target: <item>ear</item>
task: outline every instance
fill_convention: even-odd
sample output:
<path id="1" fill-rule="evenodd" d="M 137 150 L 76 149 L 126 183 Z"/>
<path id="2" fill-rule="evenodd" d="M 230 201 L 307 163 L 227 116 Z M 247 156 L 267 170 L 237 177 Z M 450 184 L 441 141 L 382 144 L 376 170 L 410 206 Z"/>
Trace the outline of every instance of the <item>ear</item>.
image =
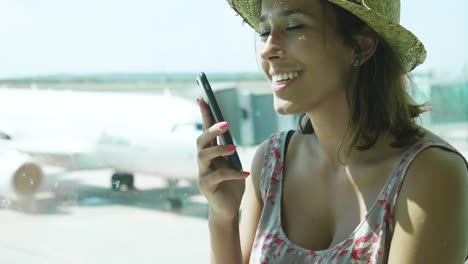
<path id="1" fill-rule="evenodd" d="M 373 56 L 378 46 L 379 42 L 379 41 L 376 34 L 373 30 L 367 27 L 360 33 L 355 35 L 354 38 L 356 47 L 355 48 L 355 59 L 359 59 L 359 66 L 363 64 Z"/>

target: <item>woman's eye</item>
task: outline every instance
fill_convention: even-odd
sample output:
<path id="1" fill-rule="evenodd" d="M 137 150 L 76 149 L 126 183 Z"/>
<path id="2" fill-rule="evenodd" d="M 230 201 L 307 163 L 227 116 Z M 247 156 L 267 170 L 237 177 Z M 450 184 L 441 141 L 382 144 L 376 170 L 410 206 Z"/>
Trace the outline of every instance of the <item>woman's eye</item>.
<path id="1" fill-rule="evenodd" d="M 299 29 L 304 27 L 304 25 L 300 24 L 298 25 L 296 25 L 288 27 L 287 30 L 292 30 Z"/>
<path id="2" fill-rule="evenodd" d="M 263 32 L 259 32 L 258 35 L 263 38 L 268 37 L 270 33 L 271 32 L 265 31 L 261 31 Z"/>
<path id="3" fill-rule="evenodd" d="M 263 39 L 267 38 L 270 34 L 272 32 L 268 31 L 265 30 L 263 31 L 258 32 L 259 37 L 263 38 Z M 287 27 L 286 29 L 287 31 L 292 30 L 300 29 L 304 27 L 304 25 L 302 24 L 298 24 L 300 25 L 295 25 Z"/>

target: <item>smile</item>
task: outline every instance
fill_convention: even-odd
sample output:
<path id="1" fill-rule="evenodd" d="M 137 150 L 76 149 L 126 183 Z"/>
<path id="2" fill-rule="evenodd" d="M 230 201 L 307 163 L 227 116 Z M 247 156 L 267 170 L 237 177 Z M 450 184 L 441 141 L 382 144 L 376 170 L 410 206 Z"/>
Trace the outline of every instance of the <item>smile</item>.
<path id="1" fill-rule="evenodd" d="M 277 93 L 283 91 L 302 76 L 301 72 L 288 72 L 290 73 L 279 74 L 275 74 L 271 75 L 272 77 L 272 87 L 274 92 Z"/>
<path id="2" fill-rule="evenodd" d="M 272 81 L 275 82 L 279 82 L 283 81 L 290 80 L 297 78 L 299 76 L 299 72 L 289 72 L 291 73 L 278 74 L 272 75 Z"/>

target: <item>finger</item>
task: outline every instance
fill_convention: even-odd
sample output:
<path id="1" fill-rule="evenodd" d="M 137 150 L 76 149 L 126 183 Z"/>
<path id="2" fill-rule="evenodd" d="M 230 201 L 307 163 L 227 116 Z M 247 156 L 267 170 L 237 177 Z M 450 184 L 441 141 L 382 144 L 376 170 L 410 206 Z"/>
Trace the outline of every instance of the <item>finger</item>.
<path id="1" fill-rule="evenodd" d="M 215 186 L 225 181 L 232 180 L 242 180 L 249 176 L 251 174 L 248 172 L 243 172 L 225 168 L 221 168 L 214 171 L 208 174 L 199 177 L 198 181 L 200 186 L 204 186 L 208 187 Z"/>
<path id="2" fill-rule="evenodd" d="M 197 102 L 199 105 L 201 112 L 202 115 L 203 129 L 205 131 L 215 123 L 215 119 L 214 118 L 211 110 L 209 106 L 203 98 L 197 98 Z M 217 142 L 216 138 L 210 142 L 211 147 L 212 146 L 214 146 L 218 145 Z"/>
<path id="3" fill-rule="evenodd" d="M 217 146 L 203 149 L 198 152 L 198 160 L 205 168 L 209 167 L 213 160 L 219 157 L 228 156 L 234 154 L 236 150 L 236 146 L 232 145 L 224 145 L 220 146 Z"/>
<path id="4" fill-rule="evenodd" d="M 205 148 L 209 146 L 213 146 L 218 144 L 215 143 L 217 137 L 220 136 L 225 133 L 228 129 L 228 123 L 224 121 L 223 122 L 217 123 L 210 127 L 197 138 L 197 146 L 198 150 L 204 149 Z"/>
<path id="5" fill-rule="evenodd" d="M 197 98 L 197 100 L 202 116 L 203 127 L 204 129 L 205 130 L 212 126 L 214 123 L 214 119 L 211 111 L 208 105 L 204 100 L 204 99 Z"/>

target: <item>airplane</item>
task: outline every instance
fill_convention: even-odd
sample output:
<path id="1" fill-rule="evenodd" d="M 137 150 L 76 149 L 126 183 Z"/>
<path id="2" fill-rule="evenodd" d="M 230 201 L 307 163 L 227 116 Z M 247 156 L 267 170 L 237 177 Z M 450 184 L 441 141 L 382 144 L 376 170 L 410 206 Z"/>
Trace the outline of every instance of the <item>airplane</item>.
<path id="1" fill-rule="evenodd" d="M 111 188 L 117 191 L 128 191 L 134 189 L 134 174 L 139 173 L 149 174 L 164 178 L 168 181 L 169 191 L 168 200 L 173 208 L 182 206 L 182 197 L 176 197 L 174 190 L 180 180 L 186 180 L 196 184 L 198 172 L 196 160 L 196 139 L 202 132 L 201 116 L 196 103 L 180 97 L 170 95 L 106 92 L 92 92 L 5 88 L 0 90 L 0 194 L 31 197 L 36 193 L 47 189 L 51 182 L 43 167 L 49 165 L 63 167 L 66 171 L 99 169 L 108 168 L 114 171 L 111 177 Z"/>

